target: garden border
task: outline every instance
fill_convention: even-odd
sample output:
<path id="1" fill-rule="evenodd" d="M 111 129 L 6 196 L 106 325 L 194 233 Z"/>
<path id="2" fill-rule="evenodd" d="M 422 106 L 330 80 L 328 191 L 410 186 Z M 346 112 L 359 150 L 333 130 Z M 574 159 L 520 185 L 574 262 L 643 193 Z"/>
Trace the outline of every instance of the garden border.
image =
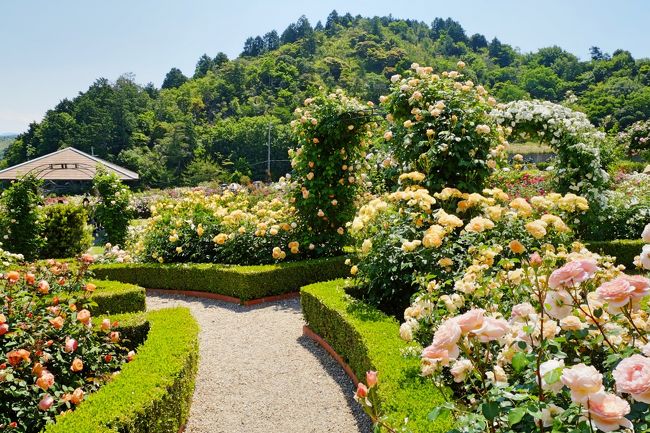
<path id="1" fill-rule="evenodd" d="M 601 241 L 585 241 L 585 246 L 591 251 L 597 253 L 616 257 L 616 263 L 624 265 L 629 270 L 634 270 L 635 268 L 633 263 L 634 257 L 640 255 L 642 249 L 645 244 L 643 240 L 639 239 L 628 240 L 622 239 L 617 240 Z"/>
<path id="2" fill-rule="evenodd" d="M 411 348 L 418 348 L 417 344 L 404 342 L 399 336 L 399 323 L 395 319 L 385 315 L 374 308 L 352 298 L 345 293 L 345 280 L 337 280 L 304 286 L 301 290 L 301 300 L 303 315 L 310 331 L 326 342 L 357 377 L 365 377 L 365 371 L 378 370 L 379 382 L 377 392 L 382 414 L 386 416 L 388 424 L 397 427 L 403 425 L 405 418 L 409 419 L 407 426 L 413 432 L 441 433 L 449 431 L 452 427 L 452 419 L 448 416 L 440 416 L 433 422 L 428 420 L 429 413 L 445 399 L 439 390 L 428 380 L 420 376 L 420 359 L 414 356 L 404 357 L 402 352 Z"/>
<path id="3" fill-rule="evenodd" d="M 349 269 L 345 264 L 346 256 L 332 257 L 304 261 L 254 266 L 245 266 L 210 264 L 118 264 L 96 265 L 91 268 L 97 278 L 140 285 L 149 290 L 159 290 L 163 293 L 168 293 L 202 297 L 241 304 L 248 306 L 298 296 L 300 288 L 305 285 L 343 277 L 349 275 Z"/>
<path id="4" fill-rule="evenodd" d="M 114 433 L 118 431 L 125 433 L 166 433 L 170 431 L 182 431 L 188 417 L 198 365 L 198 325 L 187 308 L 174 308 L 160 310 L 147 313 L 147 320 L 152 324 L 147 339 L 140 348 L 133 361 L 124 365 L 119 375 L 96 392 L 89 395 L 73 413 L 57 416 L 56 423 L 47 425 L 44 433 Z"/>

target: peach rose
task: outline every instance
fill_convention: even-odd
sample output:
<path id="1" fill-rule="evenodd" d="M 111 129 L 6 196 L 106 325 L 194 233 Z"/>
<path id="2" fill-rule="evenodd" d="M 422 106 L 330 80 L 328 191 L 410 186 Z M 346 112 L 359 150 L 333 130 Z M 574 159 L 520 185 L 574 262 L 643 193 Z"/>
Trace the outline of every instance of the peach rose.
<path id="1" fill-rule="evenodd" d="M 630 284 L 628 280 L 623 277 L 618 277 L 610 281 L 604 283 L 596 289 L 596 293 L 599 299 L 607 303 L 610 311 L 619 309 L 627 304 L 631 301 L 632 295 L 635 291 L 635 287 Z"/>
<path id="2" fill-rule="evenodd" d="M 83 309 L 77 313 L 77 320 L 81 322 L 87 326 L 90 322 L 91 317 L 90 313 L 87 309 Z"/>
<path id="3" fill-rule="evenodd" d="M 650 358 L 636 354 L 622 360 L 617 366 L 612 373 L 616 384 L 616 391 L 624 393 L 628 393 L 637 401 L 650 404 Z"/>
<path id="4" fill-rule="evenodd" d="M 55 379 L 53 375 L 47 370 L 42 370 L 40 375 L 36 381 L 36 385 L 44 391 L 48 389 L 52 386 L 54 385 Z"/>
<path id="5" fill-rule="evenodd" d="M 509 326 L 508 322 L 503 319 L 498 319 L 490 317 L 485 317 L 482 325 L 480 329 L 473 332 L 481 342 L 486 342 L 493 341 L 497 340 L 505 335 L 509 330 Z"/>
<path id="6" fill-rule="evenodd" d="M 585 325 L 577 316 L 572 315 L 568 315 L 560 320 L 560 326 L 562 330 L 567 331 L 578 331 L 584 329 Z"/>
<path id="7" fill-rule="evenodd" d="M 75 389 L 70 398 L 70 400 L 73 404 L 77 405 L 81 403 L 82 402 L 84 397 L 84 393 L 83 389 L 79 388 Z"/>
<path id="8" fill-rule="evenodd" d="M 630 413 L 630 407 L 628 402 L 614 394 L 601 392 L 589 397 L 589 402 L 588 413 L 590 418 L 597 428 L 605 432 L 610 432 L 618 430 L 622 427 L 629 429 L 633 429 L 633 424 L 624 416 Z"/>
<path id="9" fill-rule="evenodd" d="M 24 361 L 28 363 L 31 362 L 30 358 L 30 354 L 27 350 L 23 349 L 19 349 L 7 353 L 7 360 L 11 366 L 15 366 L 19 364 Z"/>
<path id="10" fill-rule="evenodd" d="M 450 372 L 454 378 L 454 381 L 457 383 L 463 382 L 466 378 L 467 374 L 473 367 L 473 365 L 471 361 L 467 359 L 460 359 L 453 364 L 452 368 L 451 366 Z"/>
<path id="11" fill-rule="evenodd" d="M 85 290 L 88 292 L 94 292 L 96 288 L 96 285 L 91 283 L 87 283 L 85 286 Z"/>
<path id="12" fill-rule="evenodd" d="M 552 272 L 548 280 L 548 284 L 550 288 L 566 287 L 578 284 L 592 277 L 598 269 L 596 261 L 592 259 L 583 259 L 570 262 L 558 269 Z"/>
<path id="13" fill-rule="evenodd" d="M 6 277 L 10 284 L 11 283 L 16 283 L 20 278 L 20 274 L 16 271 L 9 271 L 6 275 Z"/>
<path id="14" fill-rule="evenodd" d="M 483 325 L 484 317 L 484 309 L 472 309 L 454 319 L 461 329 L 463 334 L 478 330 Z"/>
<path id="15" fill-rule="evenodd" d="M 595 394 L 603 391 L 602 379 L 602 375 L 597 369 L 592 366 L 588 366 L 582 363 L 569 368 L 564 369 L 561 378 L 562 383 L 570 389 L 572 400 L 577 403 L 585 404 L 590 397 Z"/>
<path id="16" fill-rule="evenodd" d="M 64 321 L 65 321 L 63 317 L 59 316 L 57 316 L 57 317 L 53 319 L 49 319 L 49 321 L 54 328 L 56 329 L 60 329 L 63 327 Z"/>
<path id="17" fill-rule="evenodd" d="M 48 294 L 49 292 L 50 287 L 49 283 L 45 280 L 42 280 L 38 282 L 37 292 L 41 294 Z"/>
<path id="18" fill-rule="evenodd" d="M 30 272 L 25 275 L 25 280 L 27 284 L 32 285 L 35 283 L 35 276 L 34 274 Z"/>
<path id="19" fill-rule="evenodd" d="M 111 329 L 111 323 L 109 319 L 107 318 L 106 318 L 102 320 L 101 327 L 102 330 L 106 331 Z"/>
<path id="20" fill-rule="evenodd" d="M 527 302 L 514 305 L 511 312 L 511 319 L 514 320 L 521 318 L 524 319 L 535 313 L 534 307 L 530 303 Z"/>
<path id="21" fill-rule="evenodd" d="M 75 358 L 71 364 L 71 368 L 70 366 L 71 371 L 75 372 L 79 372 L 84 369 L 83 368 L 84 366 L 82 360 L 79 358 Z"/>
<path id="22" fill-rule="evenodd" d="M 9 326 L 7 323 L 3 323 L 1 324 L 0 325 L 0 336 L 1 336 L 9 332 Z"/>
<path id="23" fill-rule="evenodd" d="M 366 374 L 366 379 L 367 385 L 369 388 L 373 388 L 377 383 L 377 372 L 375 371 L 368 371 Z"/>

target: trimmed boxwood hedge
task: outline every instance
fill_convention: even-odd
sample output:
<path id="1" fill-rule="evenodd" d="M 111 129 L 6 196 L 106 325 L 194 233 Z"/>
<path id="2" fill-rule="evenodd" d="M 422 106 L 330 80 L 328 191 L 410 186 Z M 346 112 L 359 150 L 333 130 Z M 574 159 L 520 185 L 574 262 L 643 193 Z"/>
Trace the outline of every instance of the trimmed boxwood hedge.
<path id="1" fill-rule="evenodd" d="M 90 280 L 88 281 L 96 285 L 96 290 L 92 294 L 90 299 L 98 305 L 88 308 L 94 316 L 101 315 L 129 313 L 144 311 L 146 308 L 146 294 L 144 288 L 134 285 L 116 281 L 96 280 Z M 65 299 L 68 295 L 58 295 L 61 300 Z"/>
<path id="2" fill-rule="evenodd" d="M 601 241 L 590 241 L 586 242 L 586 246 L 591 250 L 597 253 L 613 256 L 617 258 L 617 264 L 622 264 L 629 270 L 634 270 L 635 268 L 633 263 L 634 257 L 640 255 L 642 249 L 645 244 L 642 239 L 636 240 L 623 240 Z"/>
<path id="3" fill-rule="evenodd" d="M 344 263 L 345 257 L 330 258 L 277 264 L 272 265 L 246 266 L 206 264 L 110 264 L 93 266 L 92 270 L 98 278 L 136 284 L 152 289 L 183 290 L 209 292 L 238 298 L 242 301 L 299 291 L 300 287 L 311 283 L 344 277 L 349 273 L 349 269 Z"/>
<path id="4" fill-rule="evenodd" d="M 418 359 L 403 356 L 401 351 L 413 345 L 403 341 L 399 336 L 399 323 L 394 319 L 365 304 L 350 297 L 344 291 L 344 279 L 304 286 L 301 291 L 301 302 L 304 317 L 310 328 L 326 340 L 333 348 L 350 366 L 362 381 L 367 370 L 376 370 L 379 374 L 379 384 L 378 393 L 381 403 L 382 414 L 386 415 L 391 425 L 402 425 L 408 417 L 407 429 L 414 433 L 423 432 L 432 433 L 449 431 L 451 427 L 451 418 L 442 416 L 434 422 L 428 420 L 426 416 L 445 399 L 430 381 L 420 376 L 420 364 Z"/>
<path id="5" fill-rule="evenodd" d="M 96 392 L 88 396 L 74 412 L 57 417 L 56 424 L 47 425 L 45 433 L 164 433 L 177 432 L 186 421 L 188 416 L 197 368 L 198 354 L 198 325 L 186 308 L 175 308 L 156 311 L 146 314 L 151 327 L 146 341 L 139 349 L 135 359 L 130 363 L 124 365 L 119 375 Z"/>

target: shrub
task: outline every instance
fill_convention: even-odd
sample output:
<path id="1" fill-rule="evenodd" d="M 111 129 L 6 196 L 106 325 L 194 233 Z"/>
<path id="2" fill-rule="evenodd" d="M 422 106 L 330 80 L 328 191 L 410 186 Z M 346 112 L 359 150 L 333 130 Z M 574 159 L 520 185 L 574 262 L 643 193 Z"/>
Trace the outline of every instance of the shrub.
<path id="1" fill-rule="evenodd" d="M 87 224 L 88 220 L 88 216 L 85 208 L 81 206 L 72 204 L 57 204 L 48 206 L 43 209 L 43 217 L 44 223 L 43 232 L 43 236 L 45 243 L 40 253 L 40 257 L 49 258 L 60 258 L 73 257 L 87 250 L 92 244 L 92 228 Z"/>
<path id="2" fill-rule="evenodd" d="M 40 194 L 40 187 L 42 182 L 30 174 L 18 180 L 12 182 L 10 187 L 4 191 L 0 197 L 0 207 L 4 210 L 0 216 L 0 226 L 4 235 L 2 241 L 5 248 L 13 253 L 22 254 L 28 260 L 36 258 L 43 243 L 42 234 L 42 217 L 39 209 L 42 204 L 42 198 Z"/>
<path id="3" fill-rule="evenodd" d="M 552 190 L 552 177 L 549 173 L 538 170 L 514 170 L 508 171 L 500 170 L 494 172 L 487 181 L 487 185 L 492 188 L 499 188 L 505 191 L 514 198 L 521 197 L 529 199 L 534 196 L 545 195 Z"/>
<path id="4" fill-rule="evenodd" d="M 293 195 L 293 201 L 297 210 L 303 236 L 300 243 L 314 244 L 315 254 L 319 256 L 340 254 L 347 238 L 345 234 L 346 223 L 353 218 L 355 210 L 354 203 L 359 186 L 363 183 L 365 163 L 364 158 L 370 132 L 369 122 L 373 120 L 366 112 L 369 108 L 355 99 L 348 97 L 340 89 L 328 95 L 321 95 L 305 100 L 304 107 L 296 109 L 295 114 L 298 119 L 291 122 L 295 139 L 300 147 L 289 151 L 296 183 Z"/>
<path id="5" fill-rule="evenodd" d="M 587 242 L 586 245 L 590 250 L 603 255 L 614 257 L 616 258 L 616 263 L 623 265 L 627 268 L 625 269 L 635 270 L 634 261 L 635 256 L 638 256 L 644 244 L 643 240 L 637 239 L 632 240 L 593 241 Z"/>
<path id="6" fill-rule="evenodd" d="M 147 314 L 143 311 L 133 313 L 115 314 L 98 316 L 93 323 L 93 329 L 97 332 L 101 332 L 101 325 L 104 319 L 108 319 L 113 324 L 117 323 L 116 328 L 120 331 L 121 344 L 129 350 L 134 350 L 139 346 L 145 342 L 151 325 L 147 319 Z"/>
<path id="7" fill-rule="evenodd" d="M 197 291 L 219 294 L 238 298 L 243 301 L 298 291 L 305 284 L 339 278 L 347 273 L 343 257 L 308 260 L 308 261 L 256 266 L 230 266 L 210 264 L 184 264 L 180 265 L 140 264 L 110 264 L 93 266 L 96 277 L 142 285 L 148 288 L 157 289 Z"/>
<path id="8" fill-rule="evenodd" d="M 99 197 L 99 200 L 95 207 L 94 213 L 95 219 L 100 226 L 105 230 L 108 241 L 114 244 L 122 244 L 126 238 L 132 212 L 130 205 L 131 193 L 128 187 L 123 184 L 115 173 L 110 173 L 103 169 L 98 169 L 93 180 L 93 187 Z"/>
<path id="9" fill-rule="evenodd" d="M 526 250 L 546 244 L 556 245 L 570 242 L 572 235 L 570 227 L 575 217 L 588 209 L 586 199 L 570 194 L 552 194 L 530 198 L 530 203 L 520 197 L 511 201 L 509 196 L 499 189 L 484 189 L 484 195 L 463 193 L 456 189 L 447 188 L 431 196 L 426 189 L 416 186 L 404 186 L 404 189 L 374 200 L 361 208 L 351 227 L 362 252 L 351 270 L 362 297 L 368 302 L 391 314 L 400 314 L 408 304 L 412 295 L 418 291 L 438 287 L 439 292 L 450 294 L 456 290 L 454 281 L 467 266 L 478 267 L 494 262 L 511 260 L 515 255 L 507 245 L 516 240 Z M 422 178 L 416 173 L 402 175 L 403 181 Z M 471 281 L 462 290 L 472 290 Z"/>
<path id="10" fill-rule="evenodd" d="M 92 283 L 96 284 L 97 288 L 90 298 L 96 305 L 91 306 L 91 312 L 94 314 L 117 314 L 144 311 L 146 307 L 146 297 L 145 290 L 141 287 L 130 284 L 127 284 L 115 281 L 109 281 L 91 280 Z"/>
<path id="11" fill-rule="evenodd" d="M 630 155 L 641 155 L 646 161 L 650 161 L 650 120 L 646 120 L 644 121 L 638 121 L 631 125 L 623 132 L 618 135 L 619 142 L 625 145 Z"/>
<path id="12" fill-rule="evenodd" d="M 491 168 L 496 167 L 496 159 L 503 156 L 505 140 L 502 129 L 489 114 L 495 102 L 482 86 L 476 86 L 458 71 L 444 72 L 441 76 L 431 73 L 432 68 L 424 68 L 414 63 L 412 71 L 408 71 L 404 77 L 397 75 L 392 77 L 391 93 L 386 97 L 382 97 L 383 103 L 389 113 L 390 129 L 383 137 L 394 142 L 391 148 L 398 163 L 403 166 L 404 171 L 418 171 L 425 175 L 424 185 L 434 191 L 450 185 L 471 192 L 479 191 Z"/>
<path id="13" fill-rule="evenodd" d="M 87 262 L 78 267 L 74 274 L 63 264 L 52 262 L 45 266 L 10 271 L 3 275 L 0 281 L 0 407 L 0 428 L 4 429 L 11 425 L 17 432 L 31 432 L 38 431 L 58 414 L 72 409 L 81 402 L 86 394 L 97 390 L 124 361 L 127 350 L 119 345 L 120 337 L 119 330 L 113 329 L 109 322 L 103 326 L 101 332 L 95 333 L 90 325 L 91 315 L 87 308 L 90 304 L 89 294 L 91 287 L 84 282 Z"/>
<path id="14" fill-rule="evenodd" d="M 146 315 L 151 327 L 147 338 L 132 362 L 124 365 L 119 375 L 97 392 L 91 395 L 74 413 L 57 417 L 56 423 L 47 426 L 45 433 L 105 433 L 117 431 L 127 433 L 162 433 L 177 432 L 186 422 L 193 393 L 198 359 L 198 326 L 188 309 L 178 308 L 151 312 Z"/>
<path id="15" fill-rule="evenodd" d="M 304 317 L 309 327 L 327 341 L 334 349 L 351 367 L 359 378 L 364 377 L 367 370 L 376 370 L 380 373 L 378 391 L 381 412 L 387 417 L 387 423 L 395 427 L 403 425 L 407 419 L 406 429 L 414 433 L 426 433 L 448 432 L 450 425 L 450 418 L 441 416 L 434 424 L 426 420 L 433 406 L 444 403 L 445 398 L 431 382 L 427 383 L 419 374 L 419 361 L 411 356 L 406 356 L 402 353 L 416 350 L 417 346 L 412 343 L 406 343 L 399 338 L 399 326 L 396 320 L 386 316 L 380 312 L 345 295 L 343 279 L 304 287 L 301 291 L 301 302 Z"/>

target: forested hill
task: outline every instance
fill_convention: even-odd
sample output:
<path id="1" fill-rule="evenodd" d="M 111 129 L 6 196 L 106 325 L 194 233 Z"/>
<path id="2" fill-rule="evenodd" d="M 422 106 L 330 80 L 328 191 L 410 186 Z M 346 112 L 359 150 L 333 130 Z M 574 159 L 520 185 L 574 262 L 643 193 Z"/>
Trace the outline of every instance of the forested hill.
<path id="1" fill-rule="evenodd" d="M 650 59 L 633 59 L 629 51 L 619 50 L 609 54 L 593 46 L 590 59 L 584 61 L 558 47 L 543 48 L 536 52 L 523 54 L 497 39 L 489 41 L 481 34 L 467 35 L 460 24 L 450 19 L 437 19 L 432 23 L 383 17 L 366 18 L 337 14 L 334 10 L 324 22 L 312 26 L 304 16 L 280 33 L 273 31 L 247 40 L 240 56 L 232 60 L 222 53 L 201 56 L 191 77 L 176 68 L 170 70 L 159 89 L 152 84 L 141 86 L 126 74 L 113 82 L 101 78 L 72 100 L 64 100 L 46 114 L 41 123 L 33 123 L 8 149 L 2 164 L 11 165 L 70 145 L 137 170 L 146 186 L 165 186 L 184 182 L 189 184 L 219 175 L 224 170 L 264 178 L 267 134 L 271 131 L 273 174 L 277 176 L 286 172 L 286 150 L 290 145 L 288 122 L 295 107 L 320 88 L 341 87 L 362 98 L 375 101 L 387 90 L 388 76 L 408 68 L 412 62 L 433 66 L 437 71 L 453 68 L 459 58 L 467 64 L 466 74 L 473 80 L 490 88 L 500 101 L 528 98 L 540 98 L 563 102 L 586 112 L 593 122 L 608 130 L 623 128 L 637 120 L 650 117 Z"/>

